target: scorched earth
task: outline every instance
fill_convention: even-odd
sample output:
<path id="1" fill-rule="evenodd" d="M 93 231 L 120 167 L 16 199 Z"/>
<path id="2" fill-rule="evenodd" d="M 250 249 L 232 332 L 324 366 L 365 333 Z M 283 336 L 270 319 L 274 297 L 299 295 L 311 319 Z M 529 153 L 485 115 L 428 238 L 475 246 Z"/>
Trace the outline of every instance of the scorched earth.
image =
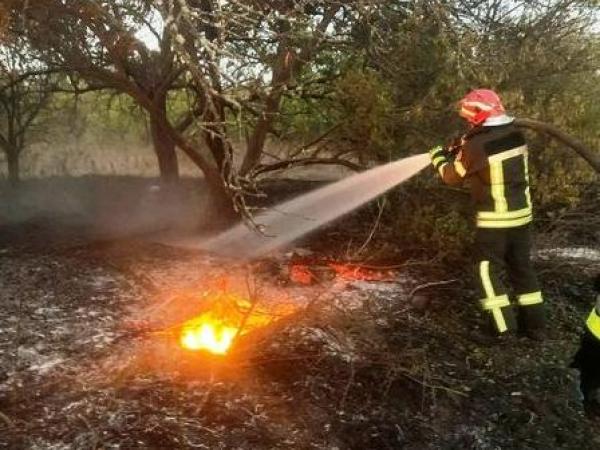
<path id="1" fill-rule="evenodd" d="M 78 229 L 33 221 L 25 224 L 3 226 L 0 247 L 0 447 L 13 449 L 180 448 L 457 448 L 493 449 L 500 448 L 600 448 L 591 423 L 585 421 L 576 387 L 576 372 L 567 368 L 580 328 L 578 319 L 589 306 L 591 295 L 576 269 L 594 263 L 567 255 L 554 255 L 554 264 L 541 271 L 556 328 L 548 342 L 533 345 L 523 337 L 495 344 L 487 341 L 466 283 L 432 273 L 426 261 L 402 261 L 390 267 L 360 267 L 302 249 L 246 266 L 199 252 L 177 249 L 142 241 L 94 239 Z M 215 328 L 210 332 L 216 348 L 204 348 L 186 334 L 194 320 L 208 315 Z M 552 269 L 560 258 L 574 276 L 558 278 Z M 224 339 L 223 326 L 233 327 Z"/>

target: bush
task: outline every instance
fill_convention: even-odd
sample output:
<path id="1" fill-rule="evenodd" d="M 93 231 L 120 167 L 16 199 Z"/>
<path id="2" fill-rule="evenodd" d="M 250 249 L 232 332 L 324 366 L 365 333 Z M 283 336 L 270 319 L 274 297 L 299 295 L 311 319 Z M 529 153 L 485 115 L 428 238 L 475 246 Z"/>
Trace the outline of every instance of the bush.
<path id="1" fill-rule="evenodd" d="M 410 249 L 445 262 L 452 262 L 463 261 L 469 259 L 474 237 L 472 220 L 473 214 L 470 200 L 466 191 L 460 189 L 448 188 L 427 173 L 404 185 L 390 196 L 390 207 L 384 220 L 392 227 L 391 232 L 397 235 L 403 248 Z"/>

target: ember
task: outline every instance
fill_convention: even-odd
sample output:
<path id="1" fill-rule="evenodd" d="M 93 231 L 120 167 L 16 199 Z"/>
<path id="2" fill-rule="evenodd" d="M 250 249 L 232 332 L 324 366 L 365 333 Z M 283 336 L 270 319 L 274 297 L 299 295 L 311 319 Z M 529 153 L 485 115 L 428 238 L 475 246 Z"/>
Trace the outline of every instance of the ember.
<path id="1" fill-rule="evenodd" d="M 302 264 L 291 264 L 289 268 L 289 276 L 291 281 L 298 284 L 304 285 L 308 285 L 312 284 L 315 280 L 315 276 L 307 266 Z"/>
<path id="2" fill-rule="evenodd" d="M 391 281 L 395 279 L 395 275 L 393 271 L 385 268 L 372 268 L 353 263 L 348 263 L 333 261 L 325 261 L 295 260 L 289 264 L 289 279 L 294 283 L 300 285 L 309 285 L 326 281 L 330 281 L 336 278 L 349 281 Z"/>
<path id="3" fill-rule="evenodd" d="M 391 275 L 389 271 L 376 270 L 363 267 L 359 265 L 331 262 L 328 264 L 330 268 L 334 270 L 337 276 L 344 279 L 351 280 L 374 281 L 384 281 L 393 279 L 393 275 Z"/>

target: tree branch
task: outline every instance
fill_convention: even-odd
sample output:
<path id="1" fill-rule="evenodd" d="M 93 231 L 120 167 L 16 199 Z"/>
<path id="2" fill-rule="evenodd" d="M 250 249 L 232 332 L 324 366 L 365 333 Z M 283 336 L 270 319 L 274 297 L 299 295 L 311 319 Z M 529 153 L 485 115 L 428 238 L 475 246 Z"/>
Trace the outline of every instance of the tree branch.
<path id="1" fill-rule="evenodd" d="M 298 167 L 312 165 L 335 165 L 344 166 L 358 172 L 364 170 L 365 167 L 344 159 L 334 158 L 309 158 L 301 158 L 291 159 L 270 164 L 263 164 L 256 167 L 252 172 L 252 176 L 257 176 L 264 173 L 279 170 L 285 170 L 294 167 Z"/>

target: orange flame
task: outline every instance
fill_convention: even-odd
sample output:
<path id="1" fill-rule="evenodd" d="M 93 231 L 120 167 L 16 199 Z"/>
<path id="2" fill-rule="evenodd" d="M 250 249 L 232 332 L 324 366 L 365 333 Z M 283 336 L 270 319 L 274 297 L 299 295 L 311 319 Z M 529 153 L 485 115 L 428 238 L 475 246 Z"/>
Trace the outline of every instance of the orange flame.
<path id="1" fill-rule="evenodd" d="M 327 265 L 333 269 L 340 278 L 351 280 L 374 281 L 383 281 L 393 279 L 390 273 L 385 271 L 370 269 L 357 265 L 346 263 L 341 263 L 331 262 Z"/>
<path id="2" fill-rule="evenodd" d="M 193 351 L 206 351 L 218 355 L 225 355 L 230 349 L 235 339 L 257 328 L 266 326 L 278 317 L 292 312 L 295 308 L 290 305 L 280 305 L 274 306 L 268 311 L 255 308 L 251 302 L 231 294 L 219 294 L 214 300 L 211 309 L 200 315 L 187 321 L 182 325 L 179 340 L 180 345 L 185 349 Z"/>
<path id="3" fill-rule="evenodd" d="M 291 281 L 298 284 L 303 285 L 309 285 L 315 283 L 315 277 L 313 273 L 309 269 L 306 265 L 300 264 L 291 264 L 289 268 L 289 276 Z"/>
<path id="4" fill-rule="evenodd" d="M 238 328 L 231 326 L 224 325 L 222 320 L 214 317 L 209 313 L 196 318 L 192 319 L 183 326 L 180 337 L 180 342 L 181 346 L 189 350 L 205 350 L 215 354 L 223 355 L 227 353 L 232 344 L 234 339 L 238 333 Z"/>

